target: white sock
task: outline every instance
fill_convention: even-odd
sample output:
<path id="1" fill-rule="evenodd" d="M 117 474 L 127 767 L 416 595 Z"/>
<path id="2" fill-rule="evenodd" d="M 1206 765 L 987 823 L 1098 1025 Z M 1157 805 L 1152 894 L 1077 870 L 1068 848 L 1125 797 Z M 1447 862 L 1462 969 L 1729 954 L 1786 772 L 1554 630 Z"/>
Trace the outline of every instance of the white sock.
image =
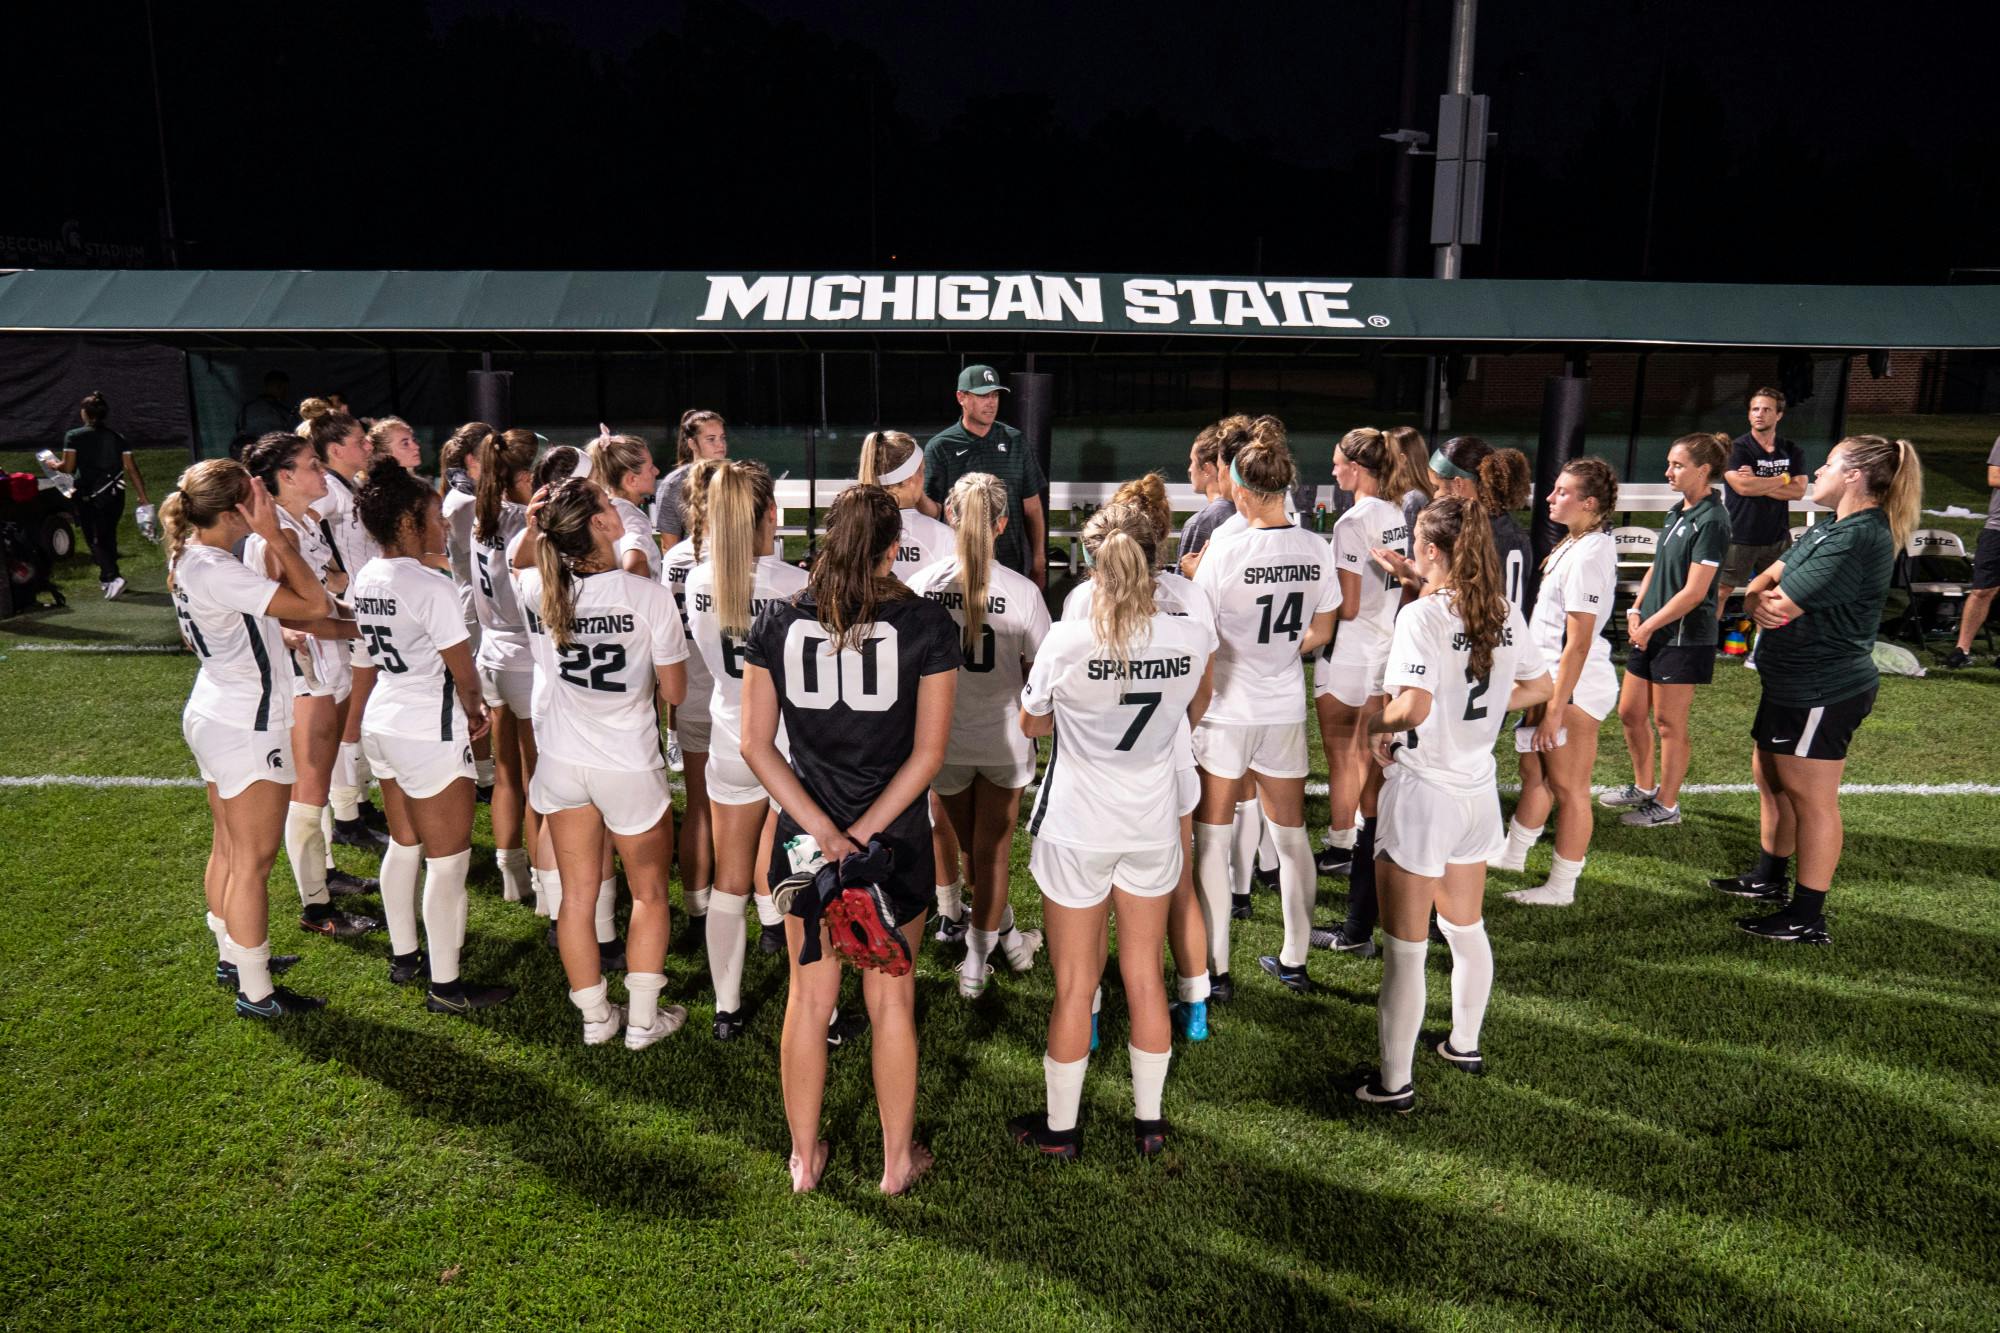
<path id="1" fill-rule="evenodd" d="M 1453 963 L 1451 976 L 1452 1020 L 1450 1043 L 1454 1050 L 1468 1054 L 1478 1051 L 1481 1027 L 1491 992 L 1494 974 L 1493 954 L 1483 920 L 1462 926 L 1453 924 L 1439 915 L 1436 922 L 1449 944 Z"/>
<path id="2" fill-rule="evenodd" d="M 457 981 L 459 975 L 460 954 L 464 944 L 469 906 L 466 880 L 472 853 L 468 848 L 452 856 L 425 859 L 425 880 L 422 904 L 430 977 L 433 983 Z"/>
<path id="3" fill-rule="evenodd" d="M 1262 823 L 1261 808 L 1255 800 L 1237 803 L 1231 828 L 1230 853 L 1230 892 L 1243 895 L 1250 892 L 1257 851 L 1262 837 Z"/>
<path id="4" fill-rule="evenodd" d="M 1196 857 L 1196 880 L 1208 937 L 1212 974 L 1225 977 L 1229 972 L 1230 913 L 1233 884 L 1231 873 L 1232 827 L 1228 825 L 1210 825 L 1196 821 L 1193 826 Z"/>
<path id="5" fill-rule="evenodd" d="M 1060 1132 L 1074 1129 L 1077 1122 L 1083 1085 L 1089 1056 L 1070 1063 L 1062 1063 L 1045 1054 L 1044 1063 L 1048 1129 Z"/>
<path id="6" fill-rule="evenodd" d="M 361 790 L 365 797 L 367 790 L 375 781 L 372 769 L 361 743 L 358 741 L 349 743 L 343 742 L 343 748 L 352 745 L 351 762 L 355 785 Z"/>
<path id="7" fill-rule="evenodd" d="M 1205 1002 L 1209 998 L 1211 991 L 1210 974 L 1205 971 L 1193 977 L 1176 977 L 1177 997 L 1180 1002 L 1185 1003 Z"/>
<path id="8" fill-rule="evenodd" d="M 307 906 L 328 904 L 329 898 L 325 881 L 326 849 L 320 825 L 322 807 L 291 801 L 285 822 L 284 840 L 302 905 Z"/>
<path id="9" fill-rule="evenodd" d="M 345 822 L 359 818 L 359 803 L 362 793 L 357 785 L 336 780 L 329 790 L 329 805 L 336 820 Z"/>
<path id="10" fill-rule="evenodd" d="M 646 973 L 628 972 L 625 981 L 627 996 L 627 1028 L 644 1031 L 653 1027 L 657 1021 L 661 994 L 666 984 L 664 973 Z"/>
<path id="11" fill-rule="evenodd" d="M 405 845 L 392 839 L 382 858 L 379 881 L 384 918 L 393 953 L 404 956 L 420 948 L 416 908 L 418 877 L 424 862 L 423 844 Z"/>
<path id="12" fill-rule="evenodd" d="M 705 923 L 708 963 L 716 998 L 716 1009 L 720 1012 L 738 1012 L 741 1007 L 741 984 L 747 949 L 745 918 L 748 905 L 745 897 L 718 891 L 711 897 Z"/>
<path id="13" fill-rule="evenodd" d="M 205 912 L 206 924 L 214 939 L 219 960 L 228 961 L 226 945 L 226 924 L 223 919 L 212 912 Z"/>
<path id="14" fill-rule="evenodd" d="M 1426 1003 L 1425 960 L 1428 940 L 1406 941 L 1383 932 L 1384 970 L 1378 1001 L 1378 1026 L 1381 1064 L 1380 1087 L 1393 1093 L 1409 1085 L 1416 1042 L 1422 1025 Z"/>
<path id="15" fill-rule="evenodd" d="M 602 1023 L 610 1019 L 610 1007 L 607 1000 L 608 984 L 604 979 L 594 985 L 582 990 L 570 990 L 570 997 L 573 1004 L 578 1008 L 586 1022 Z"/>
<path id="16" fill-rule="evenodd" d="M 1268 872 L 1280 867 L 1280 856 L 1276 843 L 1273 825 L 1268 818 L 1261 818 L 1261 805 L 1259 809 L 1261 827 L 1256 856 L 1256 868 Z"/>
<path id="17" fill-rule="evenodd" d="M 1545 831 L 1545 826 L 1526 827 L 1517 817 L 1510 821 L 1506 851 L 1495 865 L 1500 868 L 1516 871 L 1524 868 L 1526 856 Z"/>
<path id="18" fill-rule="evenodd" d="M 334 870 L 336 864 L 331 849 L 334 827 L 334 818 L 331 806 L 321 806 L 320 828 L 323 842 L 326 848 L 325 866 L 328 871 Z"/>
<path id="19" fill-rule="evenodd" d="M 764 926 L 775 926 L 783 924 L 784 917 L 769 894 L 754 895 L 759 923 Z"/>
<path id="20" fill-rule="evenodd" d="M 961 919 L 964 913 L 963 892 L 963 880 L 955 880 L 948 884 L 935 884 L 935 899 L 939 915 L 956 920 Z"/>
<path id="21" fill-rule="evenodd" d="M 1141 1120 L 1160 1120 L 1163 1091 L 1172 1052 L 1148 1052 L 1128 1043 L 1128 1047 L 1134 1096 L 1135 1118 Z"/>
<path id="22" fill-rule="evenodd" d="M 1588 860 L 1570 861 L 1558 854 L 1554 857 L 1548 882 L 1536 888 L 1511 892 L 1505 895 L 1511 900 L 1529 905 L 1567 906 L 1573 903 L 1576 882 Z"/>
<path id="23" fill-rule="evenodd" d="M 1359 831 L 1354 828 L 1336 829 L 1329 824 L 1324 845 L 1325 847 L 1346 850 L 1354 849 Z"/>
<path id="24" fill-rule="evenodd" d="M 503 880 L 503 901 L 520 902 L 527 898 L 531 891 L 528 881 L 529 862 L 526 849 L 521 847 L 496 848 L 495 859 Z"/>
<path id="25" fill-rule="evenodd" d="M 274 990 L 269 968 L 271 949 L 268 940 L 256 946 L 244 946 L 224 934 L 224 956 L 226 960 L 235 963 L 238 971 L 238 991 L 246 999 L 254 1003 L 268 998 Z"/>
<path id="26" fill-rule="evenodd" d="M 1278 850 L 1281 904 L 1284 922 L 1284 941 L 1279 958 L 1288 967 L 1304 966 L 1309 952 L 1312 910 L 1316 899 L 1317 875 L 1308 836 L 1304 827 L 1272 826 L 1272 834 Z"/>
<path id="27" fill-rule="evenodd" d="M 546 915 L 552 920 L 559 919 L 563 898 L 563 888 L 559 868 L 551 868 L 541 872 L 543 901 L 548 905 Z"/>
<path id="28" fill-rule="evenodd" d="M 982 974 L 992 952 L 999 940 L 1001 932 L 982 930 L 975 927 L 967 930 L 966 937 L 966 954 L 962 965 L 963 975 L 976 978 Z"/>
<path id="29" fill-rule="evenodd" d="M 711 903 L 712 887 L 687 888 L 683 887 L 683 911 L 686 916 L 695 918 L 704 917 L 708 911 Z"/>
<path id="30" fill-rule="evenodd" d="M 617 937 L 615 916 L 617 901 L 617 880 L 615 875 L 600 881 L 595 907 L 595 927 L 597 941 L 601 944 L 615 941 Z"/>
<path id="31" fill-rule="evenodd" d="M 480 787 L 492 787 L 495 783 L 495 762 L 491 757 L 483 759 L 475 758 L 474 763 L 476 785 Z"/>

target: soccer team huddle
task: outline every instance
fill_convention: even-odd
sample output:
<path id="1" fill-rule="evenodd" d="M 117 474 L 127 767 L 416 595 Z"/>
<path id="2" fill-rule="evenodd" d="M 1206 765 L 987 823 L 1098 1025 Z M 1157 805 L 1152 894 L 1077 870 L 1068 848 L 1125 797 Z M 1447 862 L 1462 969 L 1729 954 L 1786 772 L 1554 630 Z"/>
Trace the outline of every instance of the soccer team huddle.
<path id="1" fill-rule="evenodd" d="M 828 1156 L 819 1131 L 828 1052 L 859 1029 L 839 1008 L 843 961 L 859 970 L 885 1151 L 882 1190 L 902 1192 L 931 1164 L 914 1126 L 918 1046 L 913 959 L 927 934 L 958 954 L 957 991 L 970 1000 L 1047 948 L 1055 983 L 1041 1109 L 1009 1121 L 1010 1137 L 1046 1155 L 1072 1158 L 1115 915 L 1138 1152 L 1158 1154 L 1170 1133 L 1161 1105 L 1174 1043 L 1210 1039 L 1210 1008 L 1236 996 L 1230 932 L 1274 867 L 1284 942 L 1254 967 L 1303 993 L 1311 948 L 1382 957 L 1377 1065 L 1352 1088 L 1361 1103 L 1402 1112 L 1413 1107 L 1430 941 L 1451 952 L 1451 1029 L 1423 1058 L 1476 1075 L 1495 966 L 1482 913 L 1488 867 L 1517 871 L 1553 813 L 1555 857 L 1548 883 L 1506 895 L 1530 906 L 1572 902 L 1590 838 L 1598 725 L 1616 707 L 1631 738 L 1663 739 L 1659 781 L 1614 796 L 1636 824 L 1665 823 L 1686 764 L 1687 699 L 1714 653 L 1720 445 L 1704 434 L 1674 444 L 1666 476 L 1680 493 L 1627 624 L 1633 656 L 1621 688 L 1604 634 L 1616 591 L 1615 472 L 1594 457 L 1571 461 L 1541 505 L 1565 535 L 1543 562 L 1529 607 L 1528 542 L 1510 515 L 1528 500 L 1527 459 L 1464 435 L 1430 452 L 1415 430 L 1350 430 L 1333 449 L 1333 479 L 1353 500 L 1323 537 L 1290 512 L 1301 471 L 1281 421 L 1237 416 L 1204 427 L 1189 449 L 1188 477 L 1206 503 L 1178 532 L 1159 476 L 1127 482 L 1080 533 L 1085 570 L 1052 621 L 1019 532 L 1022 498 L 989 471 L 926 477 L 927 450 L 901 431 L 872 432 L 805 569 L 784 560 L 772 477 L 761 463 L 730 458 L 720 415 L 688 412 L 665 479 L 643 439 L 606 432 L 582 449 L 468 422 L 442 448 L 439 487 L 417 478 L 418 445 L 408 424 L 316 409 L 302 425 L 188 469 L 161 510 L 180 630 L 201 664 L 182 722 L 215 818 L 205 889 L 219 981 L 244 1017 L 279 1020 L 325 1004 L 276 981 L 300 959 L 271 953 L 267 884 L 283 846 L 308 932 L 344 938 L 387 928 L 390 983 L 422 988 L 429 1010 L 458 1015 L 507 1001 L 513 989 L 462 976 L 475 805 L 486 798 L 503 896 L 549 918 L 585 1043 L 644 1049 L 686 1024 L 664 970 L 669 947 L 705 952 L 717 1041 L 742 1036 L 750 933 L 790 965 L 780 1056 L 795 1189 L 814 1188 Z M 1920 471 L 1909 443 L 1862 435 L 1834 447 L 1811 495 L 1833 513 L 1745 586 L 1764 694 L 1753 730 L 1761 815 L 1758 867 L 1712 885 L 1775 910 L 1741 924 L 1772 941 L 1825 943 L 1822 905 L 1839 853 L 1838 773 L 1876 688 L 1868 656 L 1895 552 L 1916 515 Z M 1317 854 L 1305 828 L 1309 698 L 1325 753 L 1332 827 Z M 1009 857 L 1039 767 L 1025 829 L 1043 929 L 1016 925 Z M 1511 714 L 1523 788 L 1511 825 L 1503 821 L 1494 748 Z M 1311 913 L 1321 874 L 1349 877 L 1346 919 L 1316 927 Z M 334 868 L 334 840 L 380 851 L 378 881 Z M 379 892 L 379 920 L 341 905 Z M 617 934 L 620 868 L 631 911 Z M 686 790 L 677 825 L 670 773 Z"/>

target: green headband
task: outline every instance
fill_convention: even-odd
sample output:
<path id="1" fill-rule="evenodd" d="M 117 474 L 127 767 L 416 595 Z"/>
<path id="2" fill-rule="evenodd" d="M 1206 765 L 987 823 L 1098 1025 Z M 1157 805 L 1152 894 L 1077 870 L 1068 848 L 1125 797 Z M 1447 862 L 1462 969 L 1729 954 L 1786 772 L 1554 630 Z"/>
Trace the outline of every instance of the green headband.
<path id="1" fill-rule="evenodd" d="M 1439 477 L 1458 478 L 1477 481 L 1477 473 L 1456 466 L 1448 457 L 1441 446 L 1433 451 L 1430 460 L 1430 470 Z"/>

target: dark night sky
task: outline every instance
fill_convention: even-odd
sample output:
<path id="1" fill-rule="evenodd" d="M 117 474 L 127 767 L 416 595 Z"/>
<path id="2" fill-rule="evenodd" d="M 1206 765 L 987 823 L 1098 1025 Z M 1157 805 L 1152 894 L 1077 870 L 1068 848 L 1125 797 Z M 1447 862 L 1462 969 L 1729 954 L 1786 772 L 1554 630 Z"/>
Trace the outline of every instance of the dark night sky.
<path id="1" fill-rule="evenodd" d="M 1084 6 L 1040 0 L 966 6 L 899 0 L 696 0 L 672 4 L 371 0 L 329 6 L 155 1 L 164 117 L 183 264 L 193 267 L 873 267 L 1368 274 L 1385 272 L 1391 150 L 1375 136 L 1396 126 L 1404 33 L 1403 0 L 1334 4 Z M 2000 265 L 2000 118 L 1991 111 L 1990 4 L 1488 3 L 1481 18 L 1475 88 L 1493 96 L 1496 148 L 1486 214 L 1488 244 L 1471 252 L 1469 273 L 1521 277 L 1641 277 L 1656 112 L 1660 153 L 1648 277 L 1753 281 L 1944 281 L 1951 266 Z M 23 249 L 76 229 L 86 241 L 142 247 L 159 263 L 160 172 L 141 0 L 78 0 L 9 19 L 13 55 L 0 99 L 9 169 L 0 199 L 0 263 L 51 263 Z M 1451 4 L 1422 0 L 1416 127 L 1434 129 Z M 1412 271 L 1427 274 L 1430 165 L 1417 163 Z"/>

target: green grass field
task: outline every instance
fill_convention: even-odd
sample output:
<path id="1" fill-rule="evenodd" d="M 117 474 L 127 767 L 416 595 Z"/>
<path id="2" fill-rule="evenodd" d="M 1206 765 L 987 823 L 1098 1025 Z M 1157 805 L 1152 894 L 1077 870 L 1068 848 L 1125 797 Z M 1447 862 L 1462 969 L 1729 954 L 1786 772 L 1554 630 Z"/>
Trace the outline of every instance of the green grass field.
<path id="1" fill-rule="evenodd" d="M 1994 1328 L 2000 1303 L 1999 800 L 1990 796 L 1852 796 L 1829 950 L 1782 948 L 1743 937 L 1703 879 L 1755 852 L 1754 797 L 1690 795 L 1682 827 L 1640 832 L 1602 814 L 1577 907 L 1524 909 L 1498 897 L 1549 865 L 1545 841 L 1524 876 L 1494 875 L 1488 914 L 1499 976 L 1483 1042 L 1492 1073 L 1473 1081 L 1420 1054 L 1416 1114 L 1383 1119 L 1345 1101 L 1336 1080 L 1374 1059 L 1377 962 L 1315 954 L 1319 995 L 1295 997 L 1253 967 L 1280 939 L 1273 895 L 1237 937 L 1238 1002 L 1215 1012 L 1212 1040 L 1178 1050 L 1167 1088 L 1170 1151 L 1149 1164 L 1131 1154 L 1123 1004 L 1113 985 L 1084 1103 L 1085 1158 L 1070 1167 L 1033 1158 L 1004 1139 L 1005 1117 L 1040 1105 L 1042 1038 L 1052 992 L 1046 961 L 967 1004 L 935 947 L 919 972 L 923 1054 L 918 1121 L 939 1163 L 909 1198 L 882 1199 L 865 1039 L 832 1059 L 825 1120 L 834 1154 L 820 1195 L 790 1196 L 775 1050 L 784 996 L 782 959 L 750 956 L 746 1039 L 717 1045 L 699 957 L 669 959 L 669 997 L 690 1005 L 688 1030 L 642 1054 L 582 1047 L 559 967 L 528 910 L 501 902 L 490 856 L 477 857 L 467 974 L 519 984 L 520 997 L 469 1022 L 425 1013 L 419 995 L 387 986 L 382 935 L 342 945 L 298 932 L 283 860 L 273 881 L 273 942 L 306 957 L 290 980 L 333 1001 L 323 1015 L 270 1028 L 233 1018 L 200 916 L 208 821 L 196 788 L 0 787 L 0 1326 L 25 1329 L 160 1327 L 787 1327 Z M 104 604 L 82 556 L 64 570 L 73 606 L 0 623 L 0 775 L 194 776 L 177 724 L 194 663 L 176 652 L 75 653 L 64 645 L 164 645 L 175 637 L 156 550 L 128 535 L 128 597 Z M 1999 671 L 1886 681 L 1848 769 L 1855 783 L 1992 783 L 2000 773 Z M 1695 783 L 1746 783 L 1754 675 L 1726 664 L 1697 704 Z M 1987 423 L 1933 456 L 1933 503 L 1977 503 Z M 1040 914 L 1020 841 L 1014 891 L 1024 920 Z M 1431 1021 L 1448 1021 L 1448 974 L 1433 950 Z M 1625 780 L 1623 748 L 1608 734 L 1597 780 Z M 146 460 L 157 500 L 176 464 Z M 1341 883 L 1324 881 L 1321 916 L 1339 909 Z"/>

